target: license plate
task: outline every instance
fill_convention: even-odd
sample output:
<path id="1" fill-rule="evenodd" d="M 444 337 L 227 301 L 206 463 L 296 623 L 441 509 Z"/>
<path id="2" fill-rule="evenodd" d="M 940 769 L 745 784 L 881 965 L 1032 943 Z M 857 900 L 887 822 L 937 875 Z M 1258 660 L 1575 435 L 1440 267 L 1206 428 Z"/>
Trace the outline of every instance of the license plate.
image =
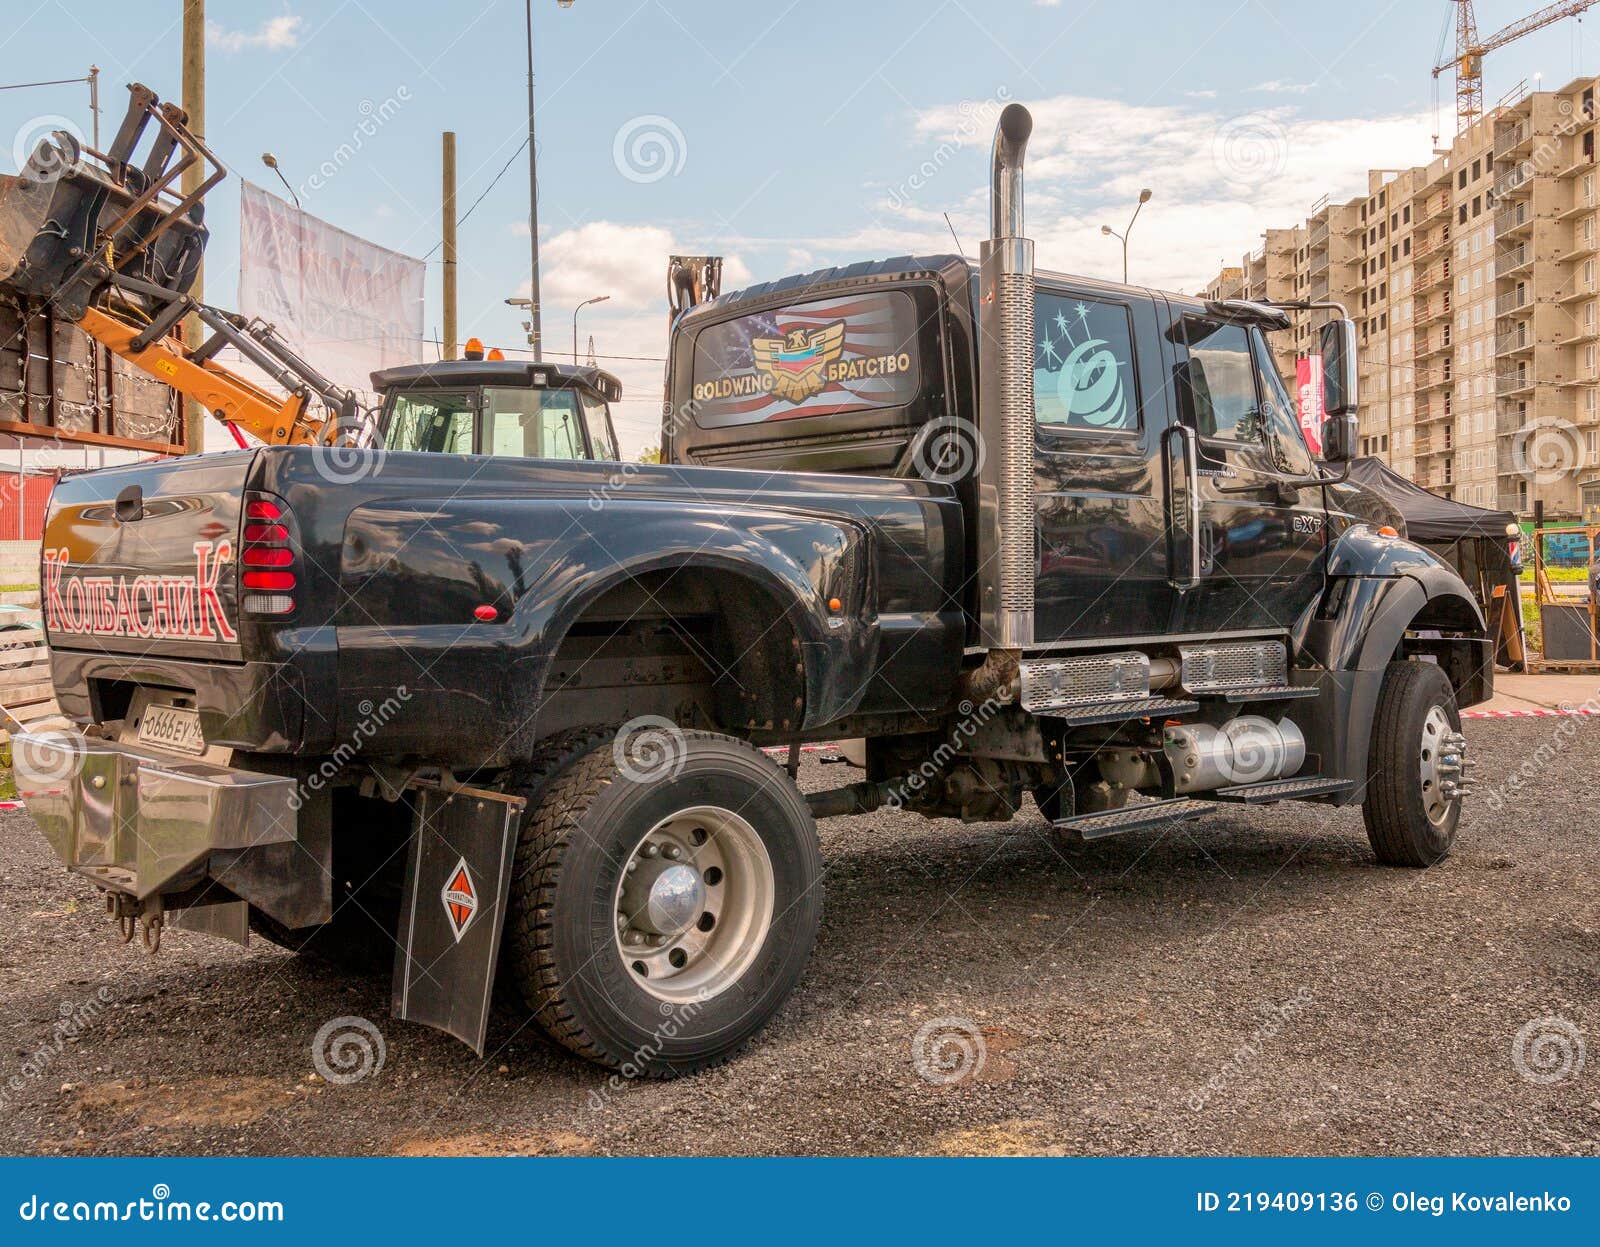
<path id="1" fill-rule="evenodd" d="M 191 708 L 163 705 L 153 705 L 146 708 L 138 729 L 139 742 L 173 750 L 202 755 L 207 748 L 202 732 L 198 712 Z"/>

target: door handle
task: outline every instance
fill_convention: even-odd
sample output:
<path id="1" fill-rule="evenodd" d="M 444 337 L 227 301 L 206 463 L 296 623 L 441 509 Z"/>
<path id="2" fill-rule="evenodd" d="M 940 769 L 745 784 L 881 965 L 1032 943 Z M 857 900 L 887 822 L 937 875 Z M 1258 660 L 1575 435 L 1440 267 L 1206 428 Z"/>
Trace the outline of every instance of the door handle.
<path id="1" fill-rule="evenodd" d="M 1190 546 L 1190 562 L 1188 574 L 1177 587 L 1185 590 L 1197 587 L 1202 580 L 1201 545 L 1201 503 L 1199 489 L 1198 446 L 1195 431 L 1185 424 L 1176 424 L 1170 431 L 1179 438 L 1182 445 Z"/>

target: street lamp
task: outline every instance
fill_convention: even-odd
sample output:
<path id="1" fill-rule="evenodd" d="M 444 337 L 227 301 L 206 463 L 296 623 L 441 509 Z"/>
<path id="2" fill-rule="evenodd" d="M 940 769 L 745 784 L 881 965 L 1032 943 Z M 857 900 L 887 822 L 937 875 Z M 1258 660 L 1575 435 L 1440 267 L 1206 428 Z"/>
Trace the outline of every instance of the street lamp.
<path id="1" fill-rule="evenodd" d="M 574 367 L 578 362 L 578 314 L 582 308 L 590 305 L 608 301 L 610 297 L 609 295 L 602 295 L 591 298 L 580 303 L 575 307 L 573 315 L 573 355 Z"/>
<path id="2" fill-rule="evenodd" d="M 537 146 L 535 127 L 535 98 L 533 24 L 533 0 L 525 0 L 527 68 L 527 142 L 530 196 L 529 211 L 531 270 L 528 333 L 535 363 L 542 358 L 543 340 L 540 303 L 540 269 L 538 215 Z M 557 0 L 561 10 L 570 9 L 576 0 Z"/>
<path id="3" fill-rule="evenodd" d="M 1128 282 L 1128 237 L 1143 205 L 1151 199 L 1152 191 L 1147 188 L 1140 191 L 1137 203 L 1128 225 L 1123 232 L 1119 233 L 1108 226 L 1102 225 L 1101 234 L 1119 239 L 1122 245 L 1123 257 L 1123 284 Z"/>
<path id="4" fill-rule="evenodd" d="M 303 210 L 296 194 L 282 173 L 277 159 L 273 153 L 267 151 L 261 155 L 262 163 L 277 175 L 294 202 L 297 209 Z"/>

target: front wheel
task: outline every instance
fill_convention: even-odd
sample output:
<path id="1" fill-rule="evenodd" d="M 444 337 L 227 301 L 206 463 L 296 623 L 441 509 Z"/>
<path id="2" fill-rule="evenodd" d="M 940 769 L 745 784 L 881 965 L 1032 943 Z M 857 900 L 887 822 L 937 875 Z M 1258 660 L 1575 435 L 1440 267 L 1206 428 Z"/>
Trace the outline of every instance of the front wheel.
<path id="1" fill-rule="evenodd" d="M 1462 807 L 1466 746 L 1453 688 L 1437 664 L 1401 660 L 1388 665 L 1380 691 L 1369 752 L 1367 792 L 1362 813 L 1374 853 L 1382 864 L 1415 867 L 1429 867 L 1450 853 L 1457 831 Z"/>
<path id="2" fill-rule="evenodd" d="M 659 1078 L 718 1064 L 740 1049 L 781 1006 L 801 977 L 821 919 L 821 864 L 815 826 L 803 798 L 784 772 L 754 748 L 729 737 L 693 732 L 672 735 L 654 766 L 641 772 L 609 739 L 577 758 L 541 790 L 521 829 L 508 941 L 516 984 L 543 1029 L 570 1050 L 612 1068 Z"/>

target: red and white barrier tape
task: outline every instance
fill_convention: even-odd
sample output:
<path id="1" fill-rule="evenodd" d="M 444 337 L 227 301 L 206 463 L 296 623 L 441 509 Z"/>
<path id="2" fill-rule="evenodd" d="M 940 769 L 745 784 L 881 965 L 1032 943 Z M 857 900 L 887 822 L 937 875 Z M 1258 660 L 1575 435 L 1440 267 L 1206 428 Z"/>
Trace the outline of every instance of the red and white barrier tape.
<path id="1" fill-rule="evenodd" d="M 1588 717 L 1600 715 L 1600 710 L 1584 707 L 1574 707 L 1567 709 L 1541 707 L 1532 709 L 1472 710 L 1461 711 L 1462 719 L 1479 718 L 1483 719 L 1516 718 L 1569 717 Z"/>

